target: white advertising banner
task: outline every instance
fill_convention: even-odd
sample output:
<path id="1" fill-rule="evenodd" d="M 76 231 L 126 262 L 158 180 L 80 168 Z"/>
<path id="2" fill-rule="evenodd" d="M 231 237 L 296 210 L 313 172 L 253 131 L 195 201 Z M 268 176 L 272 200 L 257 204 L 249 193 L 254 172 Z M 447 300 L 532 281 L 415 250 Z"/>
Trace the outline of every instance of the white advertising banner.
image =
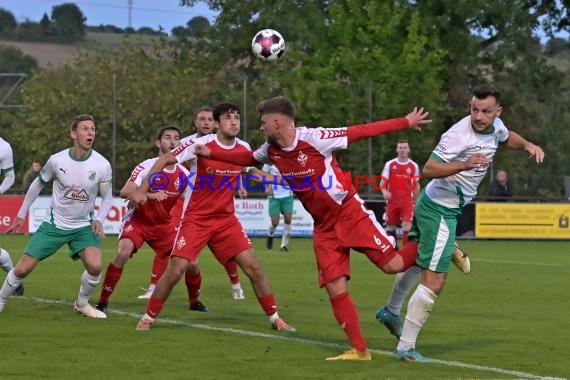
<path id="1" fill-rule="evenodd" d="M 267 235 L 268 228 L 270 221 L 268 211 L 268 203 L 267 199 L 236 199 L 235 203 L 236 215 L 244 227 L 248 235 L 252 237 L 262 237 Z M 294 205 L 292 225 L 292 236 L 299 237 L 312 237 L 313 231 L 313 219 L 306 211 L 298 200 L 294 200 Z M 42 222 L 49 217 L 50 207 L 50 196 L 39 196 L 32 205 L 29 212 L 29 232 L 34 233 Z M 112 208 L 104 225 L 105 233 L 111 235 L 120 233 L 121 221 L 127 210 L 125 200 L 115 196 Z M 281 216 L 280 224 L 275 233 L 277 237 L 282 235 L 283 217 Z M 98 197 L 96 203 L 96 209 L 102 200 Z"/>
<path id="2" fill-rule="evenodd" d="M 235 202 L 236 215 L 244 227 L 249 236 L 256 237 L 267 236 L 270 219 L 268 211 L 268 199 L 236 199 Z M 306 211 L 298 200 L 294 200 L 291 234 L 295 237 L 312 237 L 313 233 L 313 220 L 309 213 Z M 276 236 L 282 236 L 283 218 L 281 214 L 280 223 L 275 233 Z"/>

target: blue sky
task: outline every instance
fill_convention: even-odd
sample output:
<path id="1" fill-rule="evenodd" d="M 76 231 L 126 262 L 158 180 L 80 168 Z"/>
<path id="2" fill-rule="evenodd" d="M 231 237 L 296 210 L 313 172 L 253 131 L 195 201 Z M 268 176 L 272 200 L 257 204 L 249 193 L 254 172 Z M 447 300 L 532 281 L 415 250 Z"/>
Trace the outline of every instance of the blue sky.
<path id="1" fill-rule="evenodd" d="M 103 24 L 109 24 L 124 28 L 129 26 L 128 0 L 33 0 L 0 0 L 0 8 L 6 8 L 14 14 L 18 22 L 24 21 L 26 18 L 32 21 L 39 22 L 44 13 L 51 15 L 52 6 L 72 2 L 78 5 L 87 19 L 86 24 L 92 26 Z M 191 8 L 178 6 L 180 0 L 132 0 L 131 23 L 135 29 L 145 26 L 158 30 L 161 25 L 166 32 L 170 33 L 173 27 L 186 25 L 189 20 L 197 16 L 204 16 L 212 22 L 217 14 L 212 11 L 202 2 Z M 558 37 L 569 38 L 568 33 L 560 33 Z M 542 43 L 547 42 L 547 38 L 541 36 Z"/>
<path id="2" fill-rule="evenodd" d="M 129 0 L 80 0 L 76 1 L 70 0 L 65 1 L 51 0 L 0 0 L 0 7 L 11 11 L 19 22 L 28 19 L 38 23 L 44 13 L 51 15 L 52 6 L 72 2 L 80 8 L 87 19 L 86 24 L 92 26 L 103 24 L 109 24 L 124 28 L 128 26 L 129 15 L 128 8 Z M 168 33 L 176 26 L 184 26 L 192 18 L 198 16 L 204 16 L 212 22 L 216 15 L 202 1 L 193 7 L 179 7 L 179 0 L 132 0 L 132 8 L 131 15 L 132 27 L 136 29 L 145 26 L 158 30 L 159 24 Z"/>

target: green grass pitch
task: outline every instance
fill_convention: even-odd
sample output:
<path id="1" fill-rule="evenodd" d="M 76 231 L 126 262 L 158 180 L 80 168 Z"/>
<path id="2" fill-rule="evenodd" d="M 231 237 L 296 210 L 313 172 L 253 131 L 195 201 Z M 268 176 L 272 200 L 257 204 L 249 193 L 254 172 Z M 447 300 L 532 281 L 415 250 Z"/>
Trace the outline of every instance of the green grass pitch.
<path id="1" fill-rule="evenodd" d="M 570 256 L 567 242 L 543 241 L 466 241 L 461 244 L 472 256 L 472 273 L 466 276 L 452 267 L 446 287 L 418 341 L 418 350 L 436 362 L 428 365 L 408 364 L 394 360 L 391 355 L 397 341 L 375 319 L 375 313 L 389 294 L 393 277 L 383 273 L 356 252 L 352 256 L 351 295 L 358 308 L 362 327 L 373 355 L 372 362 L 327 362 L 323 358 L 341 353 L 349 343 L 332 315 L 326 292 L 318 287 L 311 239 L 293 239 L 290 253 L 265 250 L 264 239 L 254 239 L 257 255 L 269 277 L 280 308 L 280 315 L 297 328 L 296 334 L 280 334 L 272 330 L 255 297 L 247 277 L 240 273 L 247 299 L 239 302 L 231 299 L 229 281 L 223 269 L 208 251 L 203 252 L 200 262 L 203 276 L 202 300 L 211 310 L 207 313 L 189 312 L 183 281 L 177 285 L 158 320 L 149 332 L 134 331 L 137 319 L 144 312 L 146 303 L 137 299 L 141 287 L 147 286 L 152 254 L 146 246 L 128 263 L 110 304 L 108 320 L 93 320 L 73 313 L 72 303 L 77 294 L 82 265 L 71 261 L 65 249 L 40 264 L 25 282 L 26 296 L 12 298 L 0 316 L 0 378 L 89 379 L 104 378 L 215 379 L 415 379 L 468 378 L 472 379 L 568 377 L 567 344 L 570 339 L 569 319 L 570 303 L 568 295 Z M 18 260 L 29 237 L 1 235 L 0 243 Z M 103 267 L 107 266 L 116 251 L 116 237 L 110 236 L 104 243 Z M 99 288 L 90 302 L 97 302 Z"/>

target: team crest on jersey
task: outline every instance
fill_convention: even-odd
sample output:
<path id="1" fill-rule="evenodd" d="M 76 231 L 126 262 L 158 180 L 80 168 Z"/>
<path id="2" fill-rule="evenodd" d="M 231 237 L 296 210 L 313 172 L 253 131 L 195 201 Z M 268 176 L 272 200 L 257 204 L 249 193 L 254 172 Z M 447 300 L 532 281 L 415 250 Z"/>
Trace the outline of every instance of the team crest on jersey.
<path id="1" fill-rule="evenodd" d="M 129 232 L 133 230 L 135 228 L 130 224 L 126 226 L 123 230 L 125 232 Z"/>
<path id="2" fill-rule="evenodd" d="M 297 158 L 298 161 L 304 168 L 307 162 L 308 158 L 308 157 L 303 151 L 300 151 Z"/>
<path id="3" fill-rule="evenodd" d="M 94 171 L 89 171 L 88 174 L 88 179 L 92 181 L 94 181 L 96 178 L 96 172 Z"/>
<path id="4" fill-rule="evenodd" d="M 347 136 L 347 131 L 346 129 L 340 130 L 325 130 L 327 129 L 321 130 L 321 132 L 320 139 L 326 139 L 342 137 Z"/>
<path id="5" fill-rule="evenodd" d="M 180 181 L 180 176 L 178 176 L 175 181 L 174 184 L 176 189 L 179 189 Z"/>
<path id="6" fill-rule="evenodd" d="M 82 189 L 77 186 L 74 185 L 65 192 L 63 196 L 65 198 L 80 202 L 86 202 L 90 199 L 85 189 Z"/>
<path id="7" fill-rule="evenodd" d="M 182 249 L 187 243 L 186 242 L 184 236 L 183 236 L 176 242 L 177 248 L 178 250 Z"/>
<path id="8" fill-rule="evenodd" d="M 411 175 L 412 171 L 411 168 L 407 167 L 409 168 L 406 168 L 406 173 L 408 176 Z"/>

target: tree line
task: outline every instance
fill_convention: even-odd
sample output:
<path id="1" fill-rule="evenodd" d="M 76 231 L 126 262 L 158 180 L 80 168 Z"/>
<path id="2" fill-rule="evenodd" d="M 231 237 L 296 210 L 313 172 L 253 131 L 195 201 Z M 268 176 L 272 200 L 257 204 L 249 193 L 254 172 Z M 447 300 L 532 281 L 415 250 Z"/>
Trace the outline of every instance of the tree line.
<path id="1" fill-rule="evenodd" d="M 120 50 L 80 55 L 74 63 L 45 70 L 37 70 L 22 88 L 22 98 L 29 107 L 18 111 L 0 110 L 0 126 L 4 137 L 13 143 L 18 166 L 38 156 L 45 161 L 50 154 L 69 145 L 67 124 L 76 113 L 93 113 L 99 124 L 96 148 L 108 158 L 112 155 L 112 125 L 117 127 L 115 175 L 120 187 L 135 164 L 156 153 L 152 142 L 156 129 L 165 124 L 179 124 L 187 135 L 192 133 L 193 116 L 198 107 L 231 100 L 242 107 L 247 139 L 254 147 L 262 143 L 255 107 L 257 102 L 275 95 L 286 95 L 297 104 L 299 125 L 336 127 L 404 115 L 416 104 L 429 110 L 434 123 L 421 134 L 406 133 L 375 138 L 370 142 L 360 142 L 338 154 L 343 168 L 355 174 L 378 174 L 386 160 L 394 157 L 396 139 L 407 136 L 412 148 L 412 158 L 421 164 L 425 162 L 439 136 L 454 123 L 469 112 L 468 102 L 471 88 L 478 83 L 493 83 L 504 93 L 504 119 L 507 125 L 545 148 L 547 159 L 540 168 L 511 152 L 499 152 L 494 165 L 509 172 L 518 195 L 560 197 L 564 179 L 569 173 L 567 162 L 570 142 L 568 105 L 570 101 L 568 67 L 553 64 L 540 42 L 538 34 L 549 36 L 552 40 L 550 55 L 568 54 L 568 41 L 555 37 L 555 33 L 569 30 L 567 2 L 500 0 L 487 4 L 441 0 L 418 2 L 346 0 L 284 0 L 280 2 L 213 0 L 205 2 L 219 14 L 214 24 L 208 27 L 200 20 L 195 20 L 192 34 L 181 33 L 174 38 L 164 36 L 147 48 L 125 43 Z M 250 52 L 251 39 L 258 30 L 269 26 L 281 32 L 287 42 L 286 54 L 274 64 L 254 60 Z M 193 5 L 194 1 L 181 1 L 181 6 Z"/>

